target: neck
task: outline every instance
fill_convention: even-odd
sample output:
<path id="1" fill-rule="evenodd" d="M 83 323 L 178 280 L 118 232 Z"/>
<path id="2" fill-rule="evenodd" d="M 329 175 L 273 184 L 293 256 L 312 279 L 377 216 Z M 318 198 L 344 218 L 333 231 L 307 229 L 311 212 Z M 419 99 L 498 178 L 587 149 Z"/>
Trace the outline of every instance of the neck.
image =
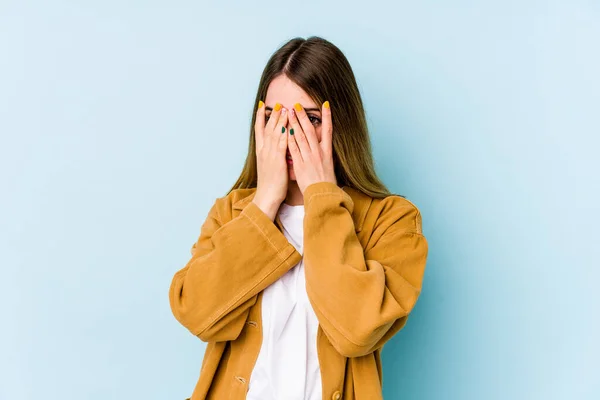
<path id="1" fill-rule="evenodd" d="M 298 186 L 297 182 L 290 180 L 288 183 L 288 188 L 286 197 L 284 203 L 292 206 L 299 205 L 303 205 L 304 203 L 303 199 L 303 195 Z"/>

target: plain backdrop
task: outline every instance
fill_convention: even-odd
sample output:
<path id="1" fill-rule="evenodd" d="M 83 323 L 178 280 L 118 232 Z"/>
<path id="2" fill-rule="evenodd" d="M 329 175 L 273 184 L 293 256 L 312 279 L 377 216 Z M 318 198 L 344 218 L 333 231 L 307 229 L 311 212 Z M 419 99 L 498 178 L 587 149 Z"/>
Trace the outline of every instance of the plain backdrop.
<path id="1" fill-rule="evenodd" d="M 2 0 L 0 4 L 0 400 L 49 399 L 181 399 L 190 396 L 196 382 L 205 345 L 174 320 L 169 307 L 168 290 L 173 274 L 185 265 L 210 205 L 230 188 L 240 173 L 246 154 L 253 101 L 262 69 L 272 52 L 291 37 L 319 35 L 339 46 L 352 64 L 365 104 L 378 172 L 392 191 L 403 194 L 420 208 L 430 248 L 423 292 L 407 325 L 383 350 L 385 399 L 420 400 L 540 399 L 600 399 L 599 203 L 600 67 L 600 7 L 598 1 L 468 1 L 320 2 L 76 1 L 56 0 L 51 2 Z"/>

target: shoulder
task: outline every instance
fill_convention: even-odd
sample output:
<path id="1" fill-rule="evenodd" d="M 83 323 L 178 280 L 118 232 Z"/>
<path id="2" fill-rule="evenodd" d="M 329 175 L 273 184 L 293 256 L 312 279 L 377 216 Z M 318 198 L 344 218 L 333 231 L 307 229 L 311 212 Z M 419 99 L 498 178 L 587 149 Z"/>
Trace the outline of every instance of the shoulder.
<path id="1" fill-rule="evenodd" d="M 242 188 L 238 189 L 234 189 L 224 196 L 216 198 L 216 202 L 220 202 L 223 206 L 227 206 L 232 209 L 234 205 L 240 201 L 244 200 L 248 200 L 256 192 L 256 188 Z"/>
<path id="2" fill-rule="evenodd" d="M 243 188 L 239 189 L 234 189 L 225 195 L 216 198 L 212 207 L 210 213 L 217 217 L 218 220 L 223 223 L 232 218 L 233 210 L 237 208 L 241 208 L 249 202 L 256 191 L 256 188 Z"/>
<path id="3" fill-rule="evenodd" d="M 373 229 L 380 227 L 387 227 L 394 225 L 402 229 L 416 233 L 422 234 L 422 219 L 420 210 L 411 200 L 399 195 L 394 194 L 381 198 L 373 198 L 367 214 L 367 219 L 372 222 Z"/>

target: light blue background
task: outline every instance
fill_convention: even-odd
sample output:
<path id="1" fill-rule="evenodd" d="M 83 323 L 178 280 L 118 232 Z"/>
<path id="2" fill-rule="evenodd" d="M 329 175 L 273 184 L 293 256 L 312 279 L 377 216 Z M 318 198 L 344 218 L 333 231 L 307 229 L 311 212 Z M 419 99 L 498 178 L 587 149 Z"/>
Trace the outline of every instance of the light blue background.
<path id="1" fill-rule="evenodd" d="M 190 257 L 189 251 L 212 202 L 232 185 L 241 169 L 246 152 L 252 105 L 261 71 L 274 49 L 293 36 L 321 35 L 342 48 L 352 65 L 365 100 L 379 174 L 392 190 L 404 194 L 421 208 L 430 253 L 422 295 L 407 326 L 383 349 L 385 399 L 600 399 L 599 247 L 600 7 L 596 1 L 421 1 L 369 2 L 354 6 L 346 2 L 221 2 L 217 5 L 196 2 L 138 1 L 5 1 L 0 1 L 0 240 L 0 399 L 182 399 L 192 394 L 205 345 L 177 323 L 170 312 L 167 293 L 172 276 Z"/>

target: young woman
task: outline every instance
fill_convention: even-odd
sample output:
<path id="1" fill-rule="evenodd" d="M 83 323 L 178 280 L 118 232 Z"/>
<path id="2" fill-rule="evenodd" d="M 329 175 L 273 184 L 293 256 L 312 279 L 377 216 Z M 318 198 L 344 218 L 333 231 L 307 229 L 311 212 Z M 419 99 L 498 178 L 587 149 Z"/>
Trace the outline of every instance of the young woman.
<path id="1" fill-rule="evenodd" d="M 330 42 L 318 37 L 292 39 L 275 52 L 265 67 L 257 93 L 248 154 L 241 176 L 225 196 L 217 198 L 202 226 L 200 236 L 191 249 L 192 256 L 186 266 L 175 273 L 169 291 L 171 310 L 178 321 L 207 344 L 199 379 L 190 399 L 242 399 L 263 400 L 296 399 L 362 399 L 382 399 L 382 373 L 380 353 L 384 344 L 403 327 L 420 293 L 428 249 L 418 208 L 402 196 L 391 194 L 376 176 L 362 101 L 351 67 L 342 52 Z"/>

